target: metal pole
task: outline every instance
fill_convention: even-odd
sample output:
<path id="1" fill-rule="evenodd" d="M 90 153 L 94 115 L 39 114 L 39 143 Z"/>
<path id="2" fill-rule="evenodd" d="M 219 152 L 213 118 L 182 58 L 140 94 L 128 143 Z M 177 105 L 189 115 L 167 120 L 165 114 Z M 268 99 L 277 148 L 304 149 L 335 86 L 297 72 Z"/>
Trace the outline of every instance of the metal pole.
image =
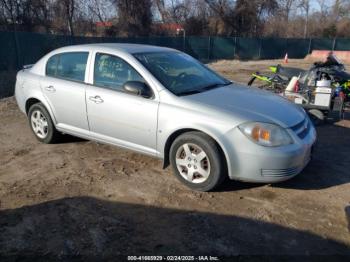
<path id="1" fill-rule="evenodd" d="M 310 54 L 311 52 L 312 38 L 310 38 L 309 42 L 308 53 L 306 54 Z"/>
<path id="2" fill-rule="evenodd" d="M 262 38 L 260 38 L 259 45 L 258 55 L 258 59 L 261 59 L 261 54 L 262 42 Z"/>
<path id="3" fill-rule="evenodd" d="M 184 28 L 183 30 L 183 52 L 187 51 L 186 50 L 186 32 Z"/>
<path id="4" fill-rule="evenodd" d="M 237 40 L 235 35 L 234 40 L 234 45 L 233 56 L 234 60 L 236 56 L 236 40 Z"/>
<path id="5" fill-rule="evenodd" d="M 336 38 L 334 38 L 333 41 L 332 47 L 332 51 L 336 50 L 335 49 L 336 43 Z"/>
<path id="6" fill-rule="evenodd" d="M 207 56 L 208 60 L 210 60 L 210 56 L 211 46 L 211 38 L 209 35 L 208 42 L 208 58 Z"/>

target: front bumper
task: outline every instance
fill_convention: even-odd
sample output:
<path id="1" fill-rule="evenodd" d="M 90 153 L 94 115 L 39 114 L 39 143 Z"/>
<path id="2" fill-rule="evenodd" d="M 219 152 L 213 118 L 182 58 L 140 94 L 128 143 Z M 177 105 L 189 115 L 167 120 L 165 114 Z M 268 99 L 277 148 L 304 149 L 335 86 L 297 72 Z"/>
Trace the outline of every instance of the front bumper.
<path id="1" fill-rule="evenodd" d="M 312 153 L 313 146 L 316 140 L 316 132 L 312 124 L 310 124 L 309 130 L 300 137 L 291 129 L 287 129 L 295 142 L 294 144 L 278 147 L 266 147 L 255 144 L 242 134 L 238 128 L 232 130 L 232 135 L 234 139 L 234 145 L 231 149 L 229 165 L 229 175 L 231 179 L 250 182 L 265 183 L 271 183 L 284 181 L 293 177 L 300 173 L 310 161 Z"/>

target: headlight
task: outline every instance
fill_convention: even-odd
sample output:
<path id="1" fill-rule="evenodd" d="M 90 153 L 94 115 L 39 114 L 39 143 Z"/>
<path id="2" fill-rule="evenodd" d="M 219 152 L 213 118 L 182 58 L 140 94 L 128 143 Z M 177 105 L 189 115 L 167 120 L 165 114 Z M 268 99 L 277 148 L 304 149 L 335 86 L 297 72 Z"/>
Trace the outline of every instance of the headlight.
<path id="1" fill-rule="evenodd" d="M 254 142 L 260 145 L 265 146 L 272 146 L 270 147 L 292 144 L 293 140 L 286 130 L 279 126 L 274 124 L 255 122 L 250 122 L 239 125 L 239 128 L 242 132 L 245 135 Z"/>

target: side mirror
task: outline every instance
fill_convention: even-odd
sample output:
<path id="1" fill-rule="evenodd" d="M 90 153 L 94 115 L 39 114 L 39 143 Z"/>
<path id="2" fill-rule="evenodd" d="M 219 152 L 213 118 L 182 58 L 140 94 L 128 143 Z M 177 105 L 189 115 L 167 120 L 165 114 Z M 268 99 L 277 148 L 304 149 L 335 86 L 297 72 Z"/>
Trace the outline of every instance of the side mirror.
<path id="1" fill-rule="evenodd" d="M 145 83 L 138 81 L 127 81 L 123 86 L 123 90 L 127 92 L 128 93 L 147 98 L 149 98 L 153 95 L 151 90 Z"/>

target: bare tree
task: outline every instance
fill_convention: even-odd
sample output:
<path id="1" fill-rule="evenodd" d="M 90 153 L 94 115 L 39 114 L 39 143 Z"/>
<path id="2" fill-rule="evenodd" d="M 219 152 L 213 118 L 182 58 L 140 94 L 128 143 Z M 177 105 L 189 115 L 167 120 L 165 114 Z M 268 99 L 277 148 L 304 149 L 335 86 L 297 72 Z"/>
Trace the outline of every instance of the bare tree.
<path id="1" fill-rule="evenodd" d="M 3 25 L 7 26 L 11 30 L 15 30 L 19 29 L 31 31 L 36 26 L 45 27 L 47 32 L 50 25 L 50 14 L 49 16 L 50 8 L 50 4 L 49 0 L 0 0 L 0 14 Z"/>
<path id="2" fill-rule="evenodd" d="M 0 1 L 1 5 L 1 8 L 5 17 L 5 21 L 13 26 L 13 30 L 16 30 L 16 25 L 20 22 L 19 19 L 23 10 L 23 5 L 22 1 L 18 0 L 2 0 Z"/>
<path id="3" fill-rule="evenodd" d="M 300 0 L 299 4 L 299 8 L 304 12 L 305 19 L 304 28 L 304 37 L 305 39 L 308 35 L 309 18 L 310 10 L 311 6 L 310 1 L 311 0 Z"/>
<path id="4" fill-rule="evenodd" d="M 237 34 L 236 21 L 235 17 L 233 15 L 235 6 L 233 5 L 235 4 L 228 0 L 205 0 L 205 1 L 208 5 L 212 11 L 224 24 L 226 28 L 227 35 L 230 35 Z"/>
<path id="5" fill-rule="evenodd" d="M 262 29 L 263 21 L 267 17 L 274 11 L 277 10 L 278 4 L 275 0 L 236 0 L 238 1 L 220 0 L 216 1 L 212 0 L 205 0 L 212 10 L 223 20 L 227 27 L 231 29 L 230 35 L 234 34 L 244 36 L 256 36 L 262 33 Z"/>
<path id="6" fill-rule="evenodd" d="M 75 13 L 76 7 L 76 1 L 74 0 L 63 0 L 63 2 L 65 9 L 65 15 L 67 19 L 68 26 L 68 30 L 71 36 L 74 36 L 74 30 L 73 21 Z"/>
<path id="7" fill-rule="evenodd" d="M 167 34 L 169 30 L 161 30 L 156 26 L 152 27 L 154 12 L 159 13 L 162 21 L 166 23 L 179 23 L 186 29 L 186 33 L 194 35 L 244 36 L 255 37 L 263 36 L 284 37 L 350 37 L 350 0 L 215 0 L 0 0 L 0 30 L 8 30 L 45 32 L 74 35 L 78 34 L 101 35 L 145 36 L 151 33 Z M 113 21 L 113 25 L 103 26 L 97 29 L 96 21 L 104 22 Z"/>
<path id="8" fill-rule="evenodd" d="M 340 20 L 343 17 L 349 14 L 350 1 L 348 0 L 334 0 L 334 2 L 332 6 L 332 16 L 334 21 L 336 22 Z"/>
<path id="9" fill-rule="evenodd" d="M 279 0 L 278 4 L 283 16 L 286 21 L 289 21 L 290 14 L 294 7 L 295 7 L 296 1 L 297 0 Z"/>
<path id="10" fill-rule="evenodd" d="M 33 22 L 34 25 L 39 25 L 45 28 L 46 32 L 49 32 L 52 20 L 52 13 L 53 15 L 52 8 L 52 1 L 50 0 L 33 0 L 27 2 L 30 3 L 26 8 L 31 11 L 30 12 L 30 18 Z"/>
<path id="11" fill-rule="evenodd" d="M 52 22 L 52 26 L 54 29 L 56 31 L 73 36 L 75 35 L 75 29 L 76 29 L 75 25 L 79 16 L 80 19 L 82 12 L 82 6 L 78 5 L 81 3 L 77 0 L 53 0 L 53 13 L 54 11 Z"/>
<path id="12" fill-rule="evenodd" d="M 169 1 L 163 0 L 153 0 L 154 4 L 156 7 L 160 15 L 163 22 L 165 23 L 174 22 L 179 23 L 183 23 L 191 16 L 193 16 L 193 13 L 197 11 L 197 14 L 201 13 L 201 7 L 203 7 L 203 0 L 167 0 Z M 201 2 L 201 4 L 198 3 Z"/>
<path id="13" fill-rule="evenodd" d="M 81 6 L 82 5 L 86 5 L 88 10 L 87 9 L 88 13 L 87 15 L 89 19 L 96 19 L 100 21 L 101 22 L 106 22 L 110 17 L 114 16 L 116 11 L 111 0 L 91 0 L 85 1 L 87 0 L 82 0 Z"/>
<path id="14" fill-rule="evenodd" d="M 151 6 L 151 0 L 116 0 L 116 3 L 118 15 L 118 23 L 120 30 L 121 28 L 121 33 L 127 36 L 144 36 L 149 34 L 151 29 L 152 17 Z"/>
<path id="15" fill-rule="evenodd" d="M 330 1 L 324 0 L 317 0 L 317 3 L 319 7 L 320 11 L 321 14 L 323 15 L 327 14 L 329 7 L 327 3 Z"/>
<path id="16" fill-rule="evenodd" d="M 170 22 L 172 20 L 169 11 L 165 5 L 165 1 L 163 0 L 154 0 L 154 2 L 161 16 L 162 21 L 165 22 Z"/>

